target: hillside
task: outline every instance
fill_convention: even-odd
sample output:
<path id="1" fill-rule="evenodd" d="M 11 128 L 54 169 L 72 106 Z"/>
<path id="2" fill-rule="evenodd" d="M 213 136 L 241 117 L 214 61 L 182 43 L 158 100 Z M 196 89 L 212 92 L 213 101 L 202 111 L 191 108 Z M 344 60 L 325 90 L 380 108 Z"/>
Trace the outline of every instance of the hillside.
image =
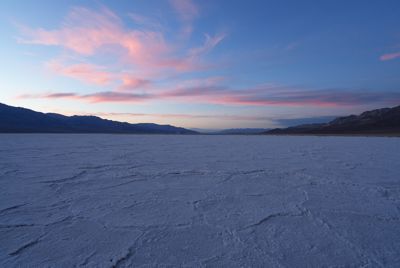
<path id="1" fill-rule="evenodd" d="M 114 121 L 100 118 L 95 116 L 66 116 L 59 114 L 49 113 L 47 114 L 23 108 L 9 106 L 0 103 L 0 133 L 104 133 L 149 134 L 196 134 L 197 132 L 183 128 L 176 127 L 169 125 L 161 125 L 149 123 L 130 124 L 130 123 Z"/>
<path id="2" fill-rule="evenodd" d="M 281 129 L 275 129 L 265 132 L 265 134 L 340 134 L 396 134 L 396 135 L 400 134 L 400 106 L 390 108 L 383 108 L 364 112 L 359 115 L 352 115 L 343 117 L 339 117 L 325 124 L 312 124 L 302 125 Z"/>

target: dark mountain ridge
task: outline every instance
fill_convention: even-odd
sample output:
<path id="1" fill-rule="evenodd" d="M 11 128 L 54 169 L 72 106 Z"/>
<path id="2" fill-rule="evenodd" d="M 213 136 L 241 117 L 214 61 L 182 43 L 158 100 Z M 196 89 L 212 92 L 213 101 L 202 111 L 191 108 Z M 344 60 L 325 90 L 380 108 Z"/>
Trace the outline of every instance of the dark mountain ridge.
<path id="1" fill-rule="evenodd" d="M 364 112 L 359 115 L 354 115 L 339 117 L 325 124 L 312 124 L 302 125 L 281 129 L 275 129 L 265 132 L 265 134 L 340 134 L 391 134 L 400 135 L 400 105 L 392 108 L 383 108 Z"/>
<path id="2" fill-rule="evenodd" d="M 103 133 L 136 134 L 196 134 L 197 132 L 183 128 L 166 125 L 161 125 L 150 123 L 143 123 L 133 124 L 109 120 L 94 116 L 65 116 L 60 114 L 50 113 L 44 113 L 38 112 L 24 108 L 10 106 L 0 103 L 0 133 Z"/>

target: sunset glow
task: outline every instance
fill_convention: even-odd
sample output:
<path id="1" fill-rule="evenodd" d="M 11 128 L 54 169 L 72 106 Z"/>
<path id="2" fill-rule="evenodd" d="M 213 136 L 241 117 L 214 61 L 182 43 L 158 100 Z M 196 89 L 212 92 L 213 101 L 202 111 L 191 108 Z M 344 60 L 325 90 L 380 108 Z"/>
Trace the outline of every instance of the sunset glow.
<path id="1" fill-rule="evenodd" d="M 394 0 L 383 4 L 378 1 L 337 1 L 330 3 L 299 1 L 197 1 L 193 0 L 135 1 L 41 1 L 3 1 L 0 13 L 2 22 L 0 28 L 2 39 L 0 55 L 2 59 L 0 87 L 0 102 L 47 112 L 61 112 L 65 114 L 91 114 L 122 121 L 164 123 L 190 128 L 269 127 L 279 126 L 278 120 L 337 115 L 355 113 L 369 109 L 400 104 L 400 4 Z M 309 19 L 299 22 L 298 14 Z M 293 6 L 290 11 L 285 9 L 289 5 Z M 24 10 L 17 6 L 25 4 Z M 371 17 L 377 18 L 373 23 Z M 355 22 L 354 14 L 358 14 Z"/>

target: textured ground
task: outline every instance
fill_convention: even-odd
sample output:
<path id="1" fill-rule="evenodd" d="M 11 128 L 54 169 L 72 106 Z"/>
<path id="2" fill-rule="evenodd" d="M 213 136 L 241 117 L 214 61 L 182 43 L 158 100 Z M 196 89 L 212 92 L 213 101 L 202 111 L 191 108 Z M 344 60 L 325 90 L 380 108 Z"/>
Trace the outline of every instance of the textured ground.
<path id="1" fill-rule="evenodd" d="M 62 267 L 83 266 L 106 267 L 152 267 L 179 266 L 200 267 L 400 267 L 400 138 L 227 136 L 159 136 L 89 135 L 0 135 L 0 267 Z"/>

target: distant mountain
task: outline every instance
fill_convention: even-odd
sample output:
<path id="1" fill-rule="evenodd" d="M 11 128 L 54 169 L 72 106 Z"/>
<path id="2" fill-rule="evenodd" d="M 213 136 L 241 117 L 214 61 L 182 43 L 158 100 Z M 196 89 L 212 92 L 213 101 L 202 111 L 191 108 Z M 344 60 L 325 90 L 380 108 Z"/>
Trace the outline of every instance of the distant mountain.
<path id="1" fill-rule="evenodd" d="M 343 117 L 339 117 L 325 124 L 309 124 L 281 129 L 275 129 L 265 132 L 265 134 L 393 134 L 400 135 L 400 106 L 396 107 L 379 109 L 365 112 L 359 115 L 352 115 Z"/>
<path id="2" fill-rule="evenodd" d="M 162 125 L 147 123 L 132 124 L 124 122 L 120 122 L 104 119 L 94 116 L 66 116 L 59 114 L 49 113 L 47 114 L 23 108 L 9 106 L 0 103 L 0 133 L 98 133 L 143 134 L 196 134 L 197 132 L 183 128 L 176 127 L 169 125 Z"/>
<path id="3" fill-rule="evenodd" d="M 227 129 L 211 133 L 211 134 L 228 135 L 247 135 L 256 134 L 260 134 L 264 132 L 268 131 L 268 129 L 260 128 L 237 128 L 233 129 Z"/>
<path id="4" fill-rule="evenodd" d="M 301 125 L 315 124 L 319 124 L 328 123 L 338 117 L 336 116 L 318 116 L 316 117 L 311 117 L 297 118 L 277 119 L 274 120 L 274 123 L 278 124 L 285 128 L 290 127 Z"/>

